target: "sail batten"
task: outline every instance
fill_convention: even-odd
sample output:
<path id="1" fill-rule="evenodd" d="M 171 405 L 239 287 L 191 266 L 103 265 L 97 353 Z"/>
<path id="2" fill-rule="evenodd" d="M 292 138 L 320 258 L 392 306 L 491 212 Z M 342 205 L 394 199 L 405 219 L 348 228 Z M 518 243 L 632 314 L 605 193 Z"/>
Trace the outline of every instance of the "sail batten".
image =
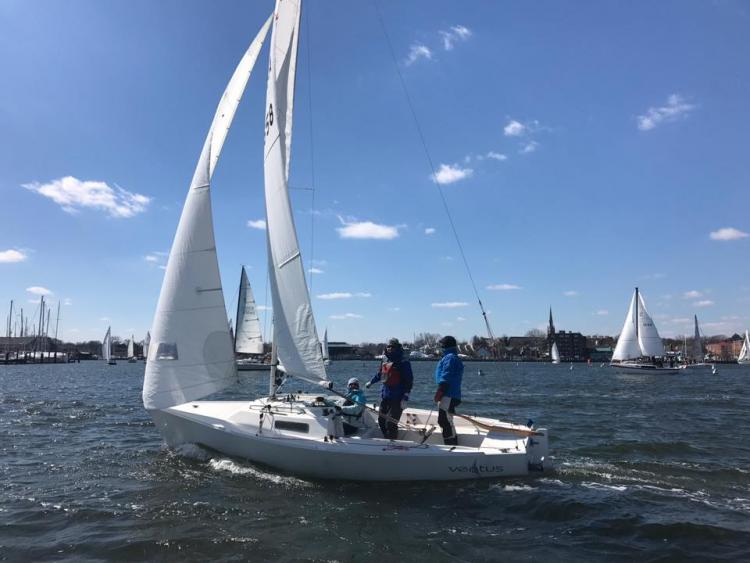
<path id="1" fill-rule="evenodd" d="M 230 126 L 271 23 L 270 17 L 244 54 L 220 100 L 195 170 L 169 256 L 152 330 L 153 342 L 150 347 L 143 388 L 143 399 L 146 409 L 162 409 L 198 399 L 227 387 L 236 381 L 233 345 L 228 323 L 216 252 L 210 189 L 211 180 Z"/>
<path id="2" fill-rule="evenodd" d="M 288 374 L 304 378 L 327 380 L 321 349 L 304 272 L 288 190 L 288 179 L 293 117 L 293 104 L 301 2 L 294 0 L 277 0 L 271 43 L 266 105 L 264 158 L 264 171 L 269 273 L 274 315 L 274 339 L 279 360 Z"/>

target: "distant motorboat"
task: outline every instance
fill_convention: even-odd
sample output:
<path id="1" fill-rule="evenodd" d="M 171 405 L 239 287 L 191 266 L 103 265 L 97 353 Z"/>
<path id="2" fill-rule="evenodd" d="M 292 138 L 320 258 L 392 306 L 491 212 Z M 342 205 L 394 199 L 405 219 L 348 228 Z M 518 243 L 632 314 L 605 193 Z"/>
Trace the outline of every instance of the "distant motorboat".
<path id="1" fill-rule="evenodd" d="M 623 373 L 675 374 L 680 372 L 685 366 L 663 365 L 665 353 L 664 346 L 657 329 L 647 310 L 642 296 L 636 286 L 626 318 L 615 348 L 610 365 L 614 368 Z M 653 360 L 659 358 L 658 362 Z"/>

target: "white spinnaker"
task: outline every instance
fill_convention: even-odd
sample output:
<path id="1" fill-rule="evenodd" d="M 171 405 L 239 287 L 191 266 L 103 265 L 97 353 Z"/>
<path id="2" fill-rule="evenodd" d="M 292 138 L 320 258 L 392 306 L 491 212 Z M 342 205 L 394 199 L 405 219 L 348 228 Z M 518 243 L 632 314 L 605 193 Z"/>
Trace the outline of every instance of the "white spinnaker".
<path id="1" fill-rule="evenodd" d="M 636 321 L 635 317 L 636 299 L 636 294 L 634 291 L 629 310 L 612 356 L 612 360 L 620 361 L 634 359 L 641 356 L 641 352 L 636 333 Z"/>
<path id="2" fill-rule="evenodd" d="M 185 203 L 169 257 L 152 329 L 153 337 L 145 373 L 143 391 L 144 406 L 148 409 L 163 409 L 200 398 L 223 389 L 236 381 L 233 345 L 228 323 L 216 252 L 210 194 L 210 181 L 228 130 L 269 27 L 270 17 L 244 55 L 224 92 L 202 150 Z"/>
<path id="3" fill-rule="evenodd" d="M 694 360 L 699 361 L 704 361 L 704 354 L 700 335 L 698 322 L 697 319 L 697 315 L 694 315 L 694 322 L 695 326 L 694 331 L 694 337 L 692 345 L 692 355 Z"/>
<path id="4" fill-rule="evenodd" d="M 235 337 L 235 352 L 247 354 L 263 354 L 263 343 L 260 324 L 253 293 L 244 266 L 241 272 L 241 277 L 238 304 Z"/>
<path id="5" fill-rule="evenodd" d="M 552 363 L 560 363 L 560 356 L 558 348 L 556 344 L 556 342 L 553 342 L 551 350 L 551 357 Z"/>
<path id="6" fill-rule="evenodd" d="M 128 343 L 127 353 L 127 357 L 129 358 L 133 358 L 135 354 L 134 349 L 134 335 L 131 335 L 131 337 Z"/>
<path id="7" fill-rule="evenodd" d="M 111 358 L 111 327 L 108 327 L 108 329 L 103 340 L 102 345 L 102 358 L 108 362 Z"/>
<path id="8" fill-rule="evenodd" d="M 664 356 L 665 350 L 662 342 L 654 323 L 647 310 L 643 299 L 642 294 L 638 293 L 639 304 L 638 311 L 638 341 L 642 356 Z"/>
<path id="9" fill-rule="evenodd" d="M 148 357 L 148 353 L 151 340 L 150 332 L 147 331 L 147 333 L 143 346 L 143 357 L 146 358 Z"/>
<path id="10" fill-rule="evenodd" d="M 303 267 L 288 191 L 288 178 L 292 125 L 294 87 L 301 3 L 297 0 L 277 0 L 271 44 L 266 110 L 264 158 L 264 170 L 269 266 L 274 316 L 274 341 L 277 347 L 279 360 L 288 374 L 308 378 L 327 379 Z"/>

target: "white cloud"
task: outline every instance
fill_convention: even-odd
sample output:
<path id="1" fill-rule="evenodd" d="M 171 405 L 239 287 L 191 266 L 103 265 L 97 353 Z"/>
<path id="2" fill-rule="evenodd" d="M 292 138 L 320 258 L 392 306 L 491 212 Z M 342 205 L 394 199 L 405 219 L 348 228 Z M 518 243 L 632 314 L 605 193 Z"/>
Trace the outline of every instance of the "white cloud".
<path id="1" fill-rule="evenodd" d="M 684 292 L 682 296 L 684 300 L 685 299 L 695 299 L 699 298 L 703 296 L 703 293 L 697 290 L 689 290 L 691 291 Z"/>
<path id="2" fill-rule="evenodd" d="M 501 283 L 503 284 L 496 284 L 488 285 L 485 289 L 498 291 L 519 290 L 523 288 L 515 284 Z"/>
<path id="3" fill-rule="evenodd" d="M 439 170 L 430 178 L 435 182 L 442 185 L 450 184 L 467 178 L 472 176 L 473 170 L 469 168 L 461 168 L 456 164 L 452 165 L 448 164 L 440 164 Z"/>
<path id="4" fill-rule="evenodd" d="M 312 274 L 323 274 L 324 272 L 323 270 L 315 267 L 312 267 L 308 269 L 308 272 Z"/>
<path id="5" fill-rule="evenodd" d="M 429 227 L 427 228 L 425 228 L 424 233 L 426 235 L 431 235 L 435 233 L 437 229 Z"/>
<path id="6" fill-rule="evenodd" d="M 742 239 L 743 238 L 747 238 L 750 234 L 744 232 L 732 227 L 724 227 L 726 228 L 721 228 L 716 231 L 712 231 L 709 235 L 710 240 L 714 240 L 725 241 Z"/>
<path id="7" fill-rule="evenodd" d="M 257 220 L 248 220 L 247 222 L 247 226 L 251 228 L 262 230 L 266 230 L 266 221 L 263 219 L 259 219 Z"/>
<path id="8" fill-rule="evenodd" d="M 333 293 L 321 294 L 315 296 L 319 299 L 327 300 L 348 299 L 352 297 L 352 293 L 348 292 L 331 292 Z"/>
<path id="9" fill-rule="evenodd" d="M 500 161 L 506 161 L 508 157 L 504 154 L 492 151 L 490 151 L 486 154 L 486 158 L 492 159 Z"/>
<path id="10" fill-rule="evenodd" d="M 421 59 L 425 59 L 429 60 L 432 59 L 432 52 L 426 45 L 415 43 L 410 46 L 410 50 L 405 61 L 405 65 L 409 66 Z"/>
<path id="11" fill-rule="evenodd" d="M 401 310 L 400 307 L 392 307 L 387 309 L 390 311 L 395 312 L 399 312 Z"/>
<path id="12" fill-rule="evenodd" d="M 536 141 L 532 140 L 528 142 L 523 144 L 522 145 L 519 151 L 519 154 L 529 154 L 536 151 L 540 144 Z"/>
<path id="13" fill-rule="evenodd" d="M 340 237 L 346 239 L 363 239 L 390 240 L 399 237 L 399 227 L 386 225 L 377 224 L 370 221 L 355 222 L 357 221 L 349 222 L 345 221 L 342 217 L 338 217 L 343 226 L 336 229 Z"/>
<path id="14" fill-rule="evenodd" d="M 331 315 L 329 318 L 331 319 L 338 320 L 356 319 L 360 319 L 364 317 L 363 316 L 358 314 L 352 313 L 346 313 L 344 314 Z"/>
<path id="15" fill-rule="evenodd" d="M 698 307 L 707 307 L 711 306 L 715 304 L 714 301 L 710 300 L 702 300 L 693 303 L 693 306 Z"/>
<path id="16" fill-rule="evenodd" d="M 462 322 L 467 320 L 467 319 L 461 316 L 460 316 L 456 318 L 457 321 Z"/>
<path id="17" fill-rule="evenodd" d="M 13 249 L 8 249 L 10 250 L 0 251 L 0 263 L 15 263 L 25 261 L 28 257 L 28 255 L 22 251 L 17 250 Z"/>
<path id="18" fill-rule="evenodd" d="M 527 132 L 527 126 L 520 122 L 516 120 L 511 119 L 505 126 L 503 130 L 505 136 L 521 136 Z"/>
<path id="19" fill-rule="evenodd" d="M 432 303 L 430 307 L 437 308 L 456 308 L 468 306 L 468 303 L 464 302 L 444 302 L 440 303 Z"/>
<path id="20" fill-rule="evenodd" d="M 110 320 L 110 318 L 105 316 L 106 317 L 101 317 L 99 320 L 103 322 L 109 322 Z"/>
<path id="21" fill-rule="evenodd" d="M 51 295 L 53 292 L 45 287 L 37 286 L 26 287 L 26 292 L 36 295 L 43 296 Z"/>
<path id="22" fill-rule="evenodd" d="M 648 131 L 653 129 L 664 122 L 671 122 L 687 116 L 696 106 L 685 101 L 683 97 L 677 94 L 673 94 L 668 97 L 666 105 L 658 107 L 652 107 L 648 109 L 644 115 L 637 116 L 637 126 L 640 131 Z"/>
<path id="23" fill-rule="evenodd" d="M 439 34 L 441 35 L 443 42 L 443 46 L 446 51 L 449 51 L 453 49 L 454 45 L 457 41 L 466 41 L 472 34 L 471 30 L 461 25 L 452 26 L 449 31 L 440 31 Z"/>
<path id="24" fill-rule="evenodd" d="M 574 297 L 579 296 L 579 292 L 575 290 L 569 290 L 563 292 L 563 295 L 569 297 Z"/>
<path id="25" fill-rule="evenodd" d="M 144 259 L 145 261 L 154 263 L 159 261 L 159 257 L 152 254 L 144 256 Z"/>
<path id="26" fill-rule="evenodd" d="M 117 218 L 129 218 L 145 211 L 152 198 L 125 190 L 117 186 L 111 187 L 107 183 L 99 181 L 83 181 L 71 176 L 67 176 L 44 184 L 36 183 L 22 184 L 24 188 L 53 200 L 67 213 L 75 213 L 82 208 L 89 208 L 102 210 L 110 216 Z"/>
<path id="27" fill-rule="evenodd" d="M 595 312 L 595 315 L 602 316 L 604 316 L 609 315 L 609 311 L 604 309 L 600 309 Z"/>
<path id="28" fill-rule="evenodd" d="M 368 292 L 359 292 L 355 293 L 356 298 L 357 297 L 368 298 L 372 296 L 372 294 Z"/>

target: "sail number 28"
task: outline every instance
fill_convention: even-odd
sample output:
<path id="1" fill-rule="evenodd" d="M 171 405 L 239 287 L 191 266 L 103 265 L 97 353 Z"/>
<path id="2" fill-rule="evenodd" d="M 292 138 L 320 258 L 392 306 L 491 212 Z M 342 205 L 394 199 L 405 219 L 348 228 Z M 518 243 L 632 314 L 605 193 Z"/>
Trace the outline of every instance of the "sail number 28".
<path id="1" fill-rule="evenodd" d="M 269 108 L 266 116 L 265 125 L 265 135 L 267 136 L 269 132 L 270 128 L 273 124 L 274 117 L 273 110 L 273 105 L 269 103 Z"/>

